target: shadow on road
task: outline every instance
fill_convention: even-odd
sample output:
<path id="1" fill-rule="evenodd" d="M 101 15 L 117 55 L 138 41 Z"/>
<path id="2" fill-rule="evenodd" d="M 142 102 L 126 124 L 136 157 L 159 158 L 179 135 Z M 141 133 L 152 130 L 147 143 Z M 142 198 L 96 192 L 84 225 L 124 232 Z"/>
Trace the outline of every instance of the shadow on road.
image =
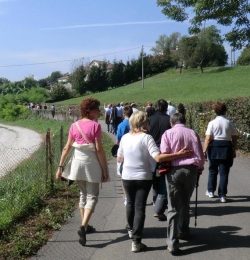
<path id="1" fill-rule="evenodd" d="M 183 246 L 191 246 L 183 252 L 185 254 L 191 254 L 201 252 L 221 249 L 232 248 L 250 248 L 250 236 L 243 236 L 237 235 L 238 231 L 242 228 L 234 226 L 218 226 L 205 229 L 200 228 L 196 228 L 191 231 L 193 235 L 192 240 L 180 244 Z"/>

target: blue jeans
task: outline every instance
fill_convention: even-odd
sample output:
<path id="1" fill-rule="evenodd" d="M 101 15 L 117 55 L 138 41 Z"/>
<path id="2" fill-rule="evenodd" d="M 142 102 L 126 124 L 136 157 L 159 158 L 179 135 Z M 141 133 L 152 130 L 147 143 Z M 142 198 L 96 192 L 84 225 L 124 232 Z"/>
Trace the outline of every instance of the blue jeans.
<path id="1" fill-rule="evenodd" d="M 224 160 L 213 159 L 209 160 L 209 170 L 208 183 L 207 190 L 210 192 L 214 192 L 216 191 L 217 183 L 217 176 L 219 172 L 220 178 L 218 190 L 218 195 L 220 196 L 224 196 L 227 194 L 228 178 L 230 169 L 230 165 L 227 160 Z"/>
<path id="2" fill-rule="evenodd" d="M 154 209 L 155 213 L 159 214 L 163 214 L 165 211 L 167 207 L 168 202 L 167 199 L 167 191 L 166 186 L 165 175 L 162 175 L 158 177 L 154 175 L 153 178 L 153 195 Z"/>
<path id="3" fill-rule="evenodd" d="M 127 200 L 126 211 L 128 226 L 132 231 L 132 237 L 133 241 L 140 242 L 141 242 L 142 234 L 144 226 L 145 218 L 145 211 L 147 199 L 149 192 L 151 188 L 152 182 L 151 180 L 122 180 Z"/>

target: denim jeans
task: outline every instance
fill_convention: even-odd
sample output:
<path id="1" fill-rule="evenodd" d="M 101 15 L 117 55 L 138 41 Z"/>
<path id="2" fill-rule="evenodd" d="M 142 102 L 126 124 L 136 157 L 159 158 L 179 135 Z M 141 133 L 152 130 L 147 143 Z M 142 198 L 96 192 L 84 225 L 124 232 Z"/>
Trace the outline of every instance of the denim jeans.
<path id="1" fill-rule="evenodd" d="M 214 192 L 216 191 L 217 183 L 217 176 L 219 172 L 220 178 L 218 190 L 218 195 L 221 196 L 225 196 L 227 193 L 228 179 L 230 168 L 230 166 L 227 160 L 224 160 L 213 159 L 209 160 L 209 168 L 208 185 L 207 190 L 210 192 Z"/>
<path id="2" fill-rule="evenodd" d="M 165 211 L 166 210 L 168 201 L 167 200 L 167 193 L 166 186 L 165 175 L 162 175 L 158 177 L 154 175 L 153 180 L 153 195 L 154 209 L 155 213 L 159 214 L 163 214 Z"/>
<path id="3" fill-rule="evenodd" d="M 132 231 L 132 237 L 133 241 L 140 242 L 141 240 L 144 226 L 145 218 L 145 211 L 147 199 L 149 192 L 151 188 L 152 182 L 151 180 L 123 180 L 123 184 L 126 195 L 127 200 L 126 211 L 128 226 Z"/>

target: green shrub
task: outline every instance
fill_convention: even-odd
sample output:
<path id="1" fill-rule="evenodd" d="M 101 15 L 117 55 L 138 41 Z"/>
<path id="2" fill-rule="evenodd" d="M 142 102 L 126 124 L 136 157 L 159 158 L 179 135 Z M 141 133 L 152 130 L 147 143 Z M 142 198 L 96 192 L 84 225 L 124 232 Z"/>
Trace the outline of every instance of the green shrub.
<path id="1" fill-rule="evenodd" d="M 246 152 L 250 152 L 250 97 L 241 97 L 243 98 L 238 98 L 222 100 L 226 103 L 227 109 L 227 116 L 235 125 L 239 132 L 238 147 L 242 150 Z M 199 103 L 195 103 L 189 104 L 188 108 L 187 117 L 187 122 L 190 127 L 194 129 L 199 133 L 201 137 L 204 137 L 208 122 L 214 118 L 216 114 L 212 110 L 212 104 L 215 102 L 209 102 Z"/>

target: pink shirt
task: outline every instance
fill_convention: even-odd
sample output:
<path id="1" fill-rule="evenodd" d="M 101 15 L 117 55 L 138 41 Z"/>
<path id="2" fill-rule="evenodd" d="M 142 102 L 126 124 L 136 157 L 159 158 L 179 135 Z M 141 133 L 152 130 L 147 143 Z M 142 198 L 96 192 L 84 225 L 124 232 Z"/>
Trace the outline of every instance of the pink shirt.
<path id="1" fill-rule="evenodd" d="M 79 126 L 84 134 L 85 134 L 90 143 L 94 143 L 95 141 L 95 139 L 99 138 L 101 135 L 101 126 L 98 122 L 90 120 L 82 121 L 84 120 L 79 120 L 77 121 L 79 125 Z M 68 136 L 77 143 L 80 144 L 86 144 L 89 142 L 85 140 L 79 131 L 76 125 L 76 123 L 75 121 L 70 127 Z"/>
<path id="2" fill-rule="evenodd" d="M 175 124 L 172 128 L 166 131 L 162 136 L 161 142 L 160 149 L 162 153 L 174 153 L 184 148 L 192 150 L 193 154 L 191 156 L 178 159 L 171 161 L 171 165 L 175 166 L 188 165 L 196 165 L 200 169 L 202 169 L 205 161 L 199 136 L 191 129 L 186 127 L 182 124 Z"/>

